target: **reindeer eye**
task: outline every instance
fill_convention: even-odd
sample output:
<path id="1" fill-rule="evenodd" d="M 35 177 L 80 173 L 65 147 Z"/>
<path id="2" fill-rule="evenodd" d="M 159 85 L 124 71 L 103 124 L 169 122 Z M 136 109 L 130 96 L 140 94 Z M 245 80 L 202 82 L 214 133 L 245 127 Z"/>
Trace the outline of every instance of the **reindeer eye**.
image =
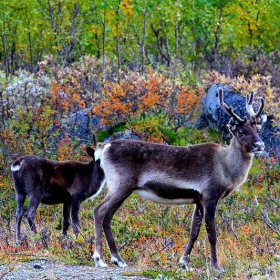
<path id="1" fill-rule="evenodd" d="M 238 132 L 240 136 L 244 136 L 244 130 L 243 129 L 239 129 Z"/>

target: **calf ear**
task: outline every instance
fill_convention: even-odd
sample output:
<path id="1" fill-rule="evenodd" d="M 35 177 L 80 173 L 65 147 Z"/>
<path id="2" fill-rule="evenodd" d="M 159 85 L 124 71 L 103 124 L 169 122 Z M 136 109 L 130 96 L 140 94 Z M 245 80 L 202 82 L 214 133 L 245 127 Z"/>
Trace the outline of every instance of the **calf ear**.
<path id="1" fill-rule="evenodd" d="M 90 147 L 86 147 L 87 154 L 94 159 L 94 154 L 95 150 Z"/>
<path id="2" fill-rule="evenodd" d="M 93 136 L 93 143 L 96 147 L 97 143 L 97 138 L 95 134 L 91 135 Z"/>

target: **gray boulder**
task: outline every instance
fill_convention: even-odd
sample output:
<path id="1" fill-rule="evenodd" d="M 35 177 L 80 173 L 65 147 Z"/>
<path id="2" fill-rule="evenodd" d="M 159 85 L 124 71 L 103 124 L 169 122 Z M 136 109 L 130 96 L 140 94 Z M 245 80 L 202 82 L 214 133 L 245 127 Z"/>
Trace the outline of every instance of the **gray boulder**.
<path id="1" fill-rule="evenodd" d="M 227 125 L 231 117 L 222 110 L 218 102 L 218 90 L 223 87 L 224 97 L 224 102 L 228 105 L 233 107 L 236 114 L 242 118 L 245 116 L 248 116 L 248 114 L 245 107 L 246 103 L 246 98 L 237 93 L 229 91 L 227 86 L 213 85 L 208 89 L 205 97 L 202 101 L 203 107 L 203 112 L 196 126 L 198 128 L 202 128 L 209 127 L 222 132 L 223 137 L 228 140 L 231 136 L 227 128 Z"/>
<path id="2" fill-rule="evenodd" d="M 268 155 L 274 157 L 278 158 L 278 162 L 280 163 L 280 127 L 275 125 L 273 116 L 268 116 L 266 123 L 263 125 L 261 133 L 261 138 L 264 142 L 266 147 L 265 149 L 268 153 Z"/>
<path id="3" fill-rule="evenodd" d="M 79 110 L 75 113 L 71 114 L 69 118 L 67 118 L 63 119 L 62 124 L 63 128 L 63 132 L 68 134 L 73 138 L 75 138 L 79 139 L 80 144 L 87 144 L 88 142 L 92 142 L 92 132 L 98 128 L 100 127 L 100 118 L 96 117 L 90 117 L 87 109 L 83 109 L 85 110 Z"/>
<path id="4" fill-rule="evenodd" d="M 107 143 L 115 140 L 124 140 L 128 139 L 137 140 L 141 140 L 141 138 L 140 136 L 136 134 L 131 132 L 131 130 L 125 130 L 124 132 L 120 131 L 122 132 L 116 132 L 112 134 L 114 135 L 112 135 L 103 142 Z"/>

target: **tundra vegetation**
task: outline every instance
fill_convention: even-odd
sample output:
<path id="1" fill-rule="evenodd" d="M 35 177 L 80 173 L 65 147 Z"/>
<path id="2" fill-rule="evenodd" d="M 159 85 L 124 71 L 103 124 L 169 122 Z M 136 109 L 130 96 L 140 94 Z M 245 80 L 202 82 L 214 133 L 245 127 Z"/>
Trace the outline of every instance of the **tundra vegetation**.
<path id="1" fill-rule="evenodd" d="M 36 155 L 56 161 L 74 160 L 87 162 L 85 147 L 90 145 L 92 132 L 96 133 L 98 141 L 102 141 L 114 132 L 129 130 L 145 141 L 183 146 L 208 142 L 225 144 L 218 131 L 208 130 L 194 130 L 193 125 L 201 114 L 201 100 L 207 88 L 213 84 L 225 84 L 232 90 L 244 95 L 254 90 L 256 97 L 266 96 L 265 113 L 274 116 L 275 126 L 280 125 L 279 11 L 280 7 L 278 1 L 185 1 L 95 1 L 84 1 L 81 5 L 72 0 L 62 1 L 27 1 L 3 0 L 0 4 L 0 24 L 2 31 L 0 45 L 0 163 L 0 263 L 12 263 L 17 260 L 27 260 L 31 258 L 52 258 L 79 264 L 93 264 L 92 256 L 95 248 L 93 210 L 105 196 L 105 191 L 93 200 L 87 200 L 82 204 L 80 213 L 81 233 L 77 238 L 70 230 L 65 238 L 61 237 L 61 205 L 41 206 L 37 210 L 36 222 L 39 234 L 32 235 L 27 223 L 23 221 L 21 247 L 15 245 L 16 219 L 16 199 L 10 171 L 10 164 L 19 156 Z M 218 244 L 217 254 L 221 265 L 225 270 L 224 278 L 249 279 L 276 279 L 280 277 L 280 215 L 280 167 L 276 158 L 255 158 L 246 183 L 219 204 L 216 217 Z M 209 249 L 206 230 L 203 225 L 198 240 L 194 247 L 190 266 L 194 269 L 188 272 L 180 271 L 176 263 L 183 254 L 184 246 L 188 241 L 193 206 L 162 206 L 137 198 L 132 195 L 112 220 L 112 227 L 122 256 L 128 264 L 138 266 L 145 269 L 142 273 L 152 278 L 171 278 L 211 279 L 214 272 L 210 270 Z M 88 126 L 88 138 L 79 136 L 75 132 L 79 124 L 75 117 L 81 111 L 86 115 L 97 118 L 97 126 Z"/>

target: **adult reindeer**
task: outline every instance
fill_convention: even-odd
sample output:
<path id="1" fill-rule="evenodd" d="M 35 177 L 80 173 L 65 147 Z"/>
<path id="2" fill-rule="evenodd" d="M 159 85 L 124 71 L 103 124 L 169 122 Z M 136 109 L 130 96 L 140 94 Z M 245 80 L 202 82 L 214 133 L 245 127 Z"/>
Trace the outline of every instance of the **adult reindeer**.
<path id="1" fill-rule="evenodd" d="M 14 183 L 17 203 L 16 222 L 16 242 L 20 243 L 21 239 L 21 235 L 20 231 L 22 218 L 24 214 L 23 207 L 26 196 L 29 196 L 29 205 L 26 212 L 28 222 L 32 231 L 36 233 L 35 219 L 36 211 L 40 203 L 47 204 L 63 204 L 63 226 L 62 231 L 65 236 L 70 224 L 70 213 L 71 211 L 73 229 L 76 237 L 80 231 L 79 212 L 81 203 L 90 197 L 95 197 L 100 193 L 105 182 L 104 172 L 100 165 L 100 160 L 94 160 L 94 150 L 88 146 L 86 150 L 88 154 L 93 159 L 87 163 L 82 163 L 75 161 L 67 161 L 61 162 L 53 161 L 36 156 L 24 156 L 17 159 L 11 164 L 12 175 Z"/>
<path id="2" fill-rule="evenodd" d="M 205 218 L 206 228 L 210 244 L 211 262 L 212 267 L 219 271 L 223 271 L 217 260 L 216 245 L 215 212 L 218 202 L 240 186 L 246 180 L 254 155 L 260 155 L 264 149 L 264 144 L 259 137 L 261 126 L 266 119 L 265 115 L 261 115 L 266 97 L 260 98 L 260 107 L 256 113 L 253 108 L 254 93 L 248 95 L 246 105 L 250 118 L 244 117 L 243 119 L 236 115 L 231 107 L 224 103 L 223 90 L 219 89 L 219 102 L 222 109 L 232 117 L 228 126 L 233 137 L 229 146 L 224 147 L 215 143 L 207 143 L 185 147 L 170 146 L 130 140 L 116 141 L 107 144 L 99 143 L 95 153 L 95 158 L 101 160 L 107 182 L 108 193 L 101 203 L 94 209 L 95 223 L 95 233 L 96 245 L 93 257 L 96 265 L 102 267 L 107 266 L 104 260 L 102 245 L 102 227 L 104 230 L 111 254 L 111 261 L 120 267 L 125 267 L 126 263 L 119 254 L 111 231 L 111 220 L 116 211 L 131 194 L 135 193 L 145 198 L 161 204 L 195 204 L 195 209 L 193 214 L 190 238 L 184 254 L 180 260 L 181 264 L 186 270 L 194 243 L 198 237 L 203 217 Z"/>

